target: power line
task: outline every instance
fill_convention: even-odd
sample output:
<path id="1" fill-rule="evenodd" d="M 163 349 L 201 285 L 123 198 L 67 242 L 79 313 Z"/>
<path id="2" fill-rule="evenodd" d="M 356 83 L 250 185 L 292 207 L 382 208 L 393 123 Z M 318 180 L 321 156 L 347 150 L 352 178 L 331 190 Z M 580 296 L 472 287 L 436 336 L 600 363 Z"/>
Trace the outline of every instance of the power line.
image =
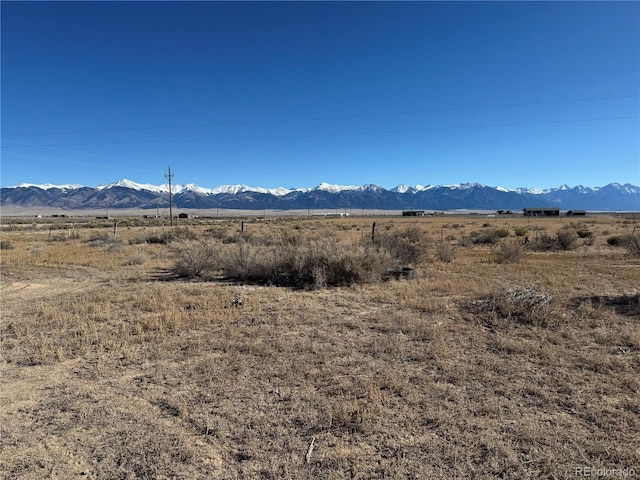
<path id="1" fill-rule="evenodd" d="M 80 155 L 84 155 L 112 160 L 122 161 L 126 161 L 132 163 L 136 163 L 142 165 L 154 165 L 148 162 L 143 162 L 126 159 L 110 156 L 91 153 L 87 152 L 81 152 L 74 150 L 64 149 L 60 148 L 56 145 L 41 145 L 25 142 L 15 140 L 3 139 L 3 141 L 8 142 L 16 143 L 21 144 L 16 146 L 9 146 L 9 148 L 27 148 L 32 147 L 43 148 L 47 148 L 58 151 L 67 153 L 71 153 Z M 4 152 L 4 154 L 17 155 L 15 152 Z M 3 148 L 7 148 L 7 146 L 3 146 Z"/>
<path id="2" fill-rule="evenodd" d="M 145 140 L 112 142 L 77 143 L 67 144 L 39 145 L 31 144 L 9 147 L 10 148 L 23 148 L 27 146 L 35 147 L 50 148 L 65 146 L 91 146 L 114 145 L 143 144 L 177 143 L 208 142 L 239 140 L 256 140 L 333 137 L 348 136 L 380 135 L 384 134 L 407 133 L 446 130 L 524 126 L 573 123 L 597 121 L 638 119 L 640 116 L 634 116 L 605 117 L 542 121 L 497 123 L 489 124 L 480 124 L 455 126 L 430 127 L 411 129 L 404 129 L 358 132 L 342 132 L 322 134 L 313 134 L 266 136 L 226 137 L 198 138 L 184 139 Z M 5 140 L 17 143 L 25 143 L 11 140 Z"/>
<path id="3" fill-rule="evenodd" d="M 307 117 L 277 120 L 273 119 L 238 122 L 227 122 L 192 124 L 165 125 L 157 126 L 81 130 L 69 131 L 37 132 L 20 133 L 5 135 L 2 138 L 11 137 L 46 135 L 57 135 L 91 133 L 100 133 L 162 129 L 228 126 L 250 125 L 284 123 L 325 120 L 332 120 L 356 118 L 368 118 L 386 116 L 453 111 L 489 108 L 497 108 L 552 104 L 633 98 L 640 97 L 640 94 L 627 95 L 577 98 L 542 101 L 475 105 L 455 107 L 446 107 L 408 111 L 385 112 L 329 116 Z"/>
<path id="4" fill-rule="evenodd" d="M 175 175 L 171 173 L 170 165 L 168 168 L 168 174 L 164 174 L 168 181 L 169 191 L 169 198 L 170 218 L 170 226 L 173 226 L 172 202 L 172 180 L 174 176 Z"/>
<path id="5" fill-rule="evenodd" d="M 81 161 L 59 158 L 43 155 L 33 154 L 18 152 L 2 152 L 3 157 L 8 156 L 15 157 L 19 159 L 23 159 L 43 161 L 49 163 L 54 163 L 68 165 L 77 165 L 87 167 L 93 167 L 102 169 L 115 170 L 121 169 L 122 168 L 114 163 L 105 162 L 101 163 L 97 163 L 85 161 Z M 128 170 L 143 172 L 147 172 L 149 168 L 133 168 L 133 167 Z M 137 162 L 126 160 L 121 160 L 131 163 L 139 163 L 147 165 L 151 165 L 149 163 Z"/>

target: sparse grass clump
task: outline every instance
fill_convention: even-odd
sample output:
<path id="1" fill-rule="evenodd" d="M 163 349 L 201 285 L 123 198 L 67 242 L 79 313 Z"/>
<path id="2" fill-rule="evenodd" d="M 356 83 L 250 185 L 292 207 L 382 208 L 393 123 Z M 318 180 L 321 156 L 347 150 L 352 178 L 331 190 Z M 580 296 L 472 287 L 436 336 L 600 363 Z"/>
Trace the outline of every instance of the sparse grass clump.
<path id="1" fill-rule="evenodd" d="M 14 248 L 14 245 L 10 242 L 12 241 L 3 240 L 1 241 L 0 242 L 0 250 L 9 250 Z"/>
<path id="2" fill-rule="evenodd" d="M 534 286 L 516 286 L 472 302 L 470 306 L 471 311 L 476 314 L 483 323 L 494 326 L 505 320 L 527 325 L 548 326 L 553 323 L 552 314 L 553 297 L 549 293 L 538 291 Z"/>

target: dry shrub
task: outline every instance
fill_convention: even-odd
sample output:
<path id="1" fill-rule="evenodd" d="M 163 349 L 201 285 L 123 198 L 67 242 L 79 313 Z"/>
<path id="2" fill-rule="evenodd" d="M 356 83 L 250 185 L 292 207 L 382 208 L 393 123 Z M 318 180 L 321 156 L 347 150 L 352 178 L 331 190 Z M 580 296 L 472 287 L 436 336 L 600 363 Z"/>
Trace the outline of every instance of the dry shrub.
<path id="1" fill-rule="evenodd" d="M 284 286 L 323 288 L 329 286 L 342 286 L 379 280 L 387 262 L 385 256 L 365 246 L 342 243 L 332 236 L 312 239 L 303 244 L 285 241 L 273 246 L 256 246 L 242 240 L 230 249 L 225 257 L 224 275 L 228 277 L 246 281 Z"/>
<path id="2" fill-rule="evenodd" d="M 558 243 L 556 239 L 545 233 L 536 236 L 531 242 L 527 244 L 527 248 L 534 251 L 541 252 L 546 252 L 551 251 L 558 250 Z"/>
<path id="3" fill-rule="evenodd" d="M 195 231 L 185 227 L 179 227 L 172 229 L 168 230 L 163 236 L 166 243 L 177 241 L 190 240 L 194 240 L 199 237 Z"/>
<path id="4" fill-rule="evenodd" d="M 515 235 L 519 237 L 523 237 L 527 235 L 528 230 L 527 228 L 522 226 L 517 226 L 519 227 L 515 227 L 514 230 Z"/>
<path id="5" fill-rule="evenodd" d="M 440 261 L 444 263 L 448 263 L 452 261 L 455 256 L 455 247 L 448 242 L 442 241 L 436 242 L 435 250 L 436 256 Z"/>
<path id="6" fill-rule="evenodd" d="M 143 250 L 139 247 L 134 254 L 125 262 L 125 265 L 141 265 L 145 263 L 146 261 L 146 257 Z"/>
<path id="7" fill-rule="evenodd" d="M 611 246 L 617 246 L 623 243 L 622 237 L 617 235 L 615 236 L 611 236 L 607 238 L 607 244 Z"/>
<path id="8" fill-rule="evenodd" d="M 110 252 L 117 252 L 121 251 L 123 244 L 123 240 L 120 238 L 105 232 L 100 233 L 96 233 L 91 236 L 87 242 L 90 246 L 95 247 L 101 247 L 106 249 Z"/>
<path id="9" fill-rule="evenodd" d="M 220 261 L 218 253 L 220 246 L 210 241 L 182 240 L 173 243 L 174 261 L 170 271 L 175 275 L 179 277 L 189 278 L 200 277 L 213 272 L 219 267 Z"/>
<path id="10" fill-rule="evenodd" d="M 146 237 L 145 240 L 146 243 L 155 244 L 162 244 L 166 243 L 165 238 L 163 235 L 159 235 L 155 232 L 153 232 Z"/>
<path id="11" fill-rule="evenodd" d="M 105 232 L 99 233 L 93 233 L 87 241 L 90 246 L 103 246 L 111 240 L 113 236 Z"/>
<path id="12" fill-rule="evenodd" d="M 137 235 L 132 238 L 128 240 L 129 245 L 138 245 L 142 244 L 147 243 L 147 238 L 141 235 Z"/>
<path id="13" fill-rule="evenodd" d="M 269 256 L 265 251 L 258 256 L 256 252 L 257 247 L 253 246 L 248 240 L 243 237 L 237 237 L 234 245 L 226 249 L 223 261 L 223 267 L 225 276 L 232 278 L 243 280 L 258 280 L 254 277 L 261 277 L 263 273 L 257 274 L 261 269 L 257 262 L 260 257 L 263 261 L 261 265 L 266 266 Z"/>
<path id="14" fill-rule="evenodd" d="M 507 229 L 487 229 L 479 232 L 475 231 L 471 232 L 471 243 L 476 244 L 487 244 L 492 245 L 498 243 L 501 238 L 505 238 L 509 236 L 509 233 Z"/>
<path id="15" fill-rule="evenodd" d="M 478 315 L 481 322 L 489 325 L 494 326 L 501 320 L 514 321 L 521 324 L 543 326 L 550 326 L 551 321 L 553 298 L 549 293 L 537 291 L 534 286 L 516 286 L 503 291 L 471 302 L 467 307 L 473 313 Z"/>
<path id="16" fill-rule="evenodd" d="M 3 240 L 1 241 L 0 242 L 0 250 L 9 250 L 14 248 L 13 244 L 9 241 Z"/>
<path id="17" fill-rule="evenodd" d="M 385 252 L 392 258 L 396 260 L 402 265 L 414 265 L 418 263 L 423 259 L 426 249 L 425 239 L 420 230 L 414 227 L 398 231 L 388 232 L 378 235 L 373 239 L 377 250 Z"/>
<path id="18" fill-rule="evenodd" d="M 313 241 L 307 246 L 300 249 L 301 253 L 298 274 L 304 285 L 312 285 L 317 288 L 328 286 L 340 286 L 372 282 L 380 279 L 382 272 L 381 265 L 385 265 L 384 258 L 372 249 L 357 245 L 341 244 L 334 239 L 318 239 Z"/>
<path id="19" fill-rule="evenodd" d="M 35 242 L 30 245 L 29 248 L 30 253 L 31 253 L 36 256 L 43 256 L 46 251 L 46 246 L 44 243 L 40 242 Z"/>
<path id="20" fill-rule="evenodd" d="M 589 235 L 580 238 L 583 238 L 583 242 L 585 246 L 591 246 L 595 245 L 597 240 L 598 236 L 592 232 L 589 232 Z"/>
<path id="21" fill-rule="evenodd" d="M 64 242 L 69 240 L 69 236 L 65 233 L 57 233 L 59 234 L 54 234 L 49 236 L 47 240 L 50 242 Z"/>
<path id="22" fill-rule="evenodd" d="M 624 243 L 625 247 L 630 254 L 634 256 L 640 256 L 640 236 L 634 231 L 633 233 L 625 237 L 625 241 Z"/>
<path id="23" fill-rule="evenodd" d="M 516 241 L 504 241 L 497 244 L 493 250 L 494 261 L 501 264 L 504 263 L 515 263 L 520 261 L 523 257 L 525 252 L 522 244 Z"/>
<path id="24" fill-rule="evenodd" d="M 562 228 L 556 232 L 556 237 L 559 247 L 563 250 L 571 250 L 575 249 L 577 245 L 577 241 L 579 237 L 575 229 L 571 225 L 567 225 Z"/>

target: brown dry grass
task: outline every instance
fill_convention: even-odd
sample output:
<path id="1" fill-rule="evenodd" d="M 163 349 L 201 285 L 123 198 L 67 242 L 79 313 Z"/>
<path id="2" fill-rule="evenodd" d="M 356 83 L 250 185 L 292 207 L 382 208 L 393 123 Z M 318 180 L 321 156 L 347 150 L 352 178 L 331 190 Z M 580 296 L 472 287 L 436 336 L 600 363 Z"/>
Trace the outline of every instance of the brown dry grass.
<path id="1" fill-rule="evenodd" d="M 580 467 L 632 468 L 640 476 L 640 259 L 606 243 L 606 236 L 631 233 L 633 221 L 610 217 L 583 220 L 581 227 L 597 233 L 596 241 L 569 251 L 527 252 L 519 262 L 497 264 L 491 245 L 466 245 L 462 240 L 473 231 L 508 227 L 512 242 L 516 226 L 527 228 L 530 239 L 542 231 L 552 235 L 569 222 L 565 219 L 493 219 L 458 217 L 415 219 L 377 219 L 379 232 L 418 227 L 429 249 L 415 279 L 309 291 L 211 281 L 174 281 L 162 273 L 171 266 L 169 245 L 129 242 L 152 233 L 153 228 L 120 228 L 120 247 L 89 243 L 96 229 L 79 229 L 74 239 L 51 241 L 46 230 L 15 229 L 1 235 L 13 248 L 1 250 L 2 362 L 0 366 L 0 476 L 7 479 L 254 478 L 568 478 Z M 301 239 L 333 233 L 343 240 L 357 242 L 370 237 L 371 219 L 285 220 L 247 224 L 248 233 L 257 237 L 299 235 Z M 522 311 L 510 308 L 508 292 L 519 286 L 552 298 L 543 313 L 525 322 Z M 190 227 L 199 238 L 235 234 L 240 224 L 221 222 L 217 225 Z M 448 242 L 456 251 L 451 263 L 438 260 L 437 243 Z M 236 295 L 244 299 L 244 308 L 231 307 Z M 314 450 L 305 458 L 313 438 Z"/>

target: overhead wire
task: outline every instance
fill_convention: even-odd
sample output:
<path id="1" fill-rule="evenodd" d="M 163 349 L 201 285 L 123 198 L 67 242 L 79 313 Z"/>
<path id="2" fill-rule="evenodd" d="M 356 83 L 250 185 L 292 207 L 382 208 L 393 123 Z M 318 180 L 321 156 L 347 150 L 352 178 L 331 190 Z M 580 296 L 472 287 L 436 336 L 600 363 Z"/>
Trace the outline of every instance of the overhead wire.
<path id="1" fill-rule="evenodd" d="M 369 118 L 387 116 L 454 111 L 490 108 L 498 108 L 566 103 L 635 98 L 640 97 L 640 94 L 560 99 L 540 101 L 488 104 L 446 107 L 414 110 L 410 111 L 380 112 L 358 114 L 306 117 L 287 119 L 270 119 L 250 121 L 168 125 L 131 127 L 59 131 L 45 132 L 27 132 L 2 135 L 2 138 L 43 135 L 56 135 L 134 131 L 161 129 L 194 128 L 203 127 L 234 126 L 301 122 L 312 121 L 349 119 L 356 118 Z"/>
<path id="2" fill-rule="evenodd" d="M 140 140 L 128 141 L 104 142 L 53 144 L 33 144 L 7 139 L 3 141 L 23 144 L 9 148 L 28 147 L 39 147 L 63 150 L 56 147 L 117 145 L 140 144 L 181 143 L 251 140 L 287 139 L 302 138 L 316 138 L 391 134 L 398 133 L 409 133 L 444 130 L 505 127 L 516 126 L 525 126 L 572 123 L 613 120 L 639 119 L 638 115 L 630 116 L 602 117 L 522 122 L 510 122 L 451 126 L 430 127 L 410 129 L 400 129 L 357 132 L 343 132 L 316 134 L 284 135 L 254 136 L 226 137 L 195 138 L 185 139 Z M 72 153 L 82 153 L 69 150 L 65 150 Z M 94 154 L 86 154 L 98 156 Z"/>

